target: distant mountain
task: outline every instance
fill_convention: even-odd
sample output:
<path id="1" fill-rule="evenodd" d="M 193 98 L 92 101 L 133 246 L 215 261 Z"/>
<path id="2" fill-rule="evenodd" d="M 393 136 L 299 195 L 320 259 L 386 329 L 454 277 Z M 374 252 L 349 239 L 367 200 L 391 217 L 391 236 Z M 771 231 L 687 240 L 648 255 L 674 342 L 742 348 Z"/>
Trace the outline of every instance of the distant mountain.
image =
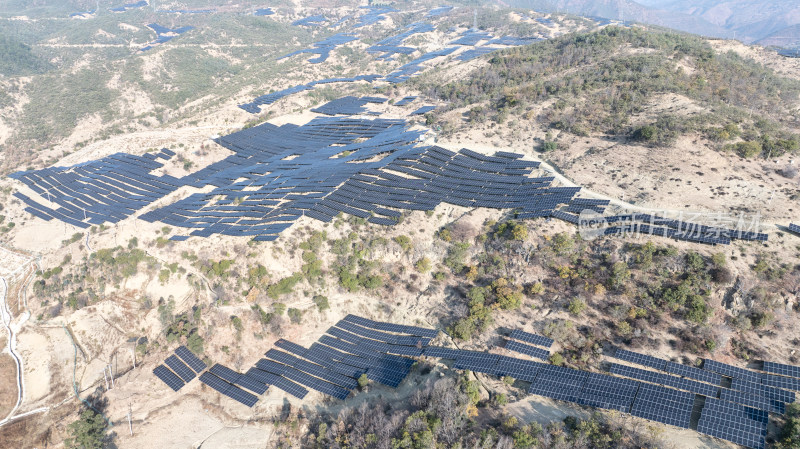
<path id="1" fill-rule="evenodd" d="M 747 43 L 752 43 L 764 40 L 771 45 L 792 46 L 798 44 L 796 25 L 800 25 L 800 2 L 793 0 L 644 0 L 639 2 L 628 0 L 506 0 L 501 3 L 517 7 L 530 8 L 548 11 L 560 11 L 587 16 L 594 16 L 653 24 L 701 35 L 728 38 L 735 38 Z"/>

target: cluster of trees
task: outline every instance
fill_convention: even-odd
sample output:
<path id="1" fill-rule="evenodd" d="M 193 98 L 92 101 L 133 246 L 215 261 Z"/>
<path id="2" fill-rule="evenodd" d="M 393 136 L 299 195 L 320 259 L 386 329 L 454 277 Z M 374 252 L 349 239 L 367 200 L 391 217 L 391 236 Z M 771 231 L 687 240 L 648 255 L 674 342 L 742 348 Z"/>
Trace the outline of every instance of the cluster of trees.
<path id="1" fill-rule="evenodd" d="M 380 401 L 342 409 L 337 416 L 317 416 L 312 419 L 308 432 L 302 439 L 302 446 L 316 448 L 422 449 L 444 447 L 472 447 L 505 449 L 520 448 L 539 448 L 543 449 L 570 448 L 624 449 L 660 447 L 660 442 L 648 436 L 608 421 L 598 414 L 584 420 L 571 417 L 544 427 L 536 423 L 523 424 L 517 418 L 499 414 L 484 414 L 482 419 L 478 419 L 480 409 L 495 407 L 505 402 L 505 396 L 497 393 L 491 401 L 481 400 L 480 387 L 476 381 L 471 381 L 468 374 L 457 379 L 445 378 L 432 382 L 414 392 L 407 401 L 389 403 Z"/>
<path id="2" fill-rule="evenodd" d="M 787 152 L 798 152 L 800 136 L 785 131 L 780 124 L 790 113 L 786 106 L 796 102 L 800 92 L 800 81 L 779 76 L 771 70 L 731 52 L 718 54 L 700 37 L 674 33 L 633 28 L 607 27 L 597 32 L 567 35 L 528 46 L 511 48 L 497 53 L 486 67 L 476 70 L 468 77 L 444 84 L 424 76 L 415 81 L 423 91 L 451 102 L 450 109 L 474 105 L 468 117 L 472 121 L 491 119 L 501 123 L 511 116 L 533 119 L 528 109 L 547 100 L 556 100 L 538 118 L 543 124 L 578 135 L 597 132 L 628 136 L 650 145 L 668 145 L 681 135 L 691 131 L 713 134 L 722 141 L 736 137 L 727 131 L 719 132 L 719 123 L 753 122 L 743 134 L 744 144 L 728 147 L 747 157 L 758 155 L 775 156 Z M 689 97 L 714 111 L 690 116 L 662 114 L 652 123 L 635 126 L 631 124 L 631 117 L 642 112 L 650 100 L 665 93 L 673 93 Z M 676 62 L 684 60 L 694 69 L 690 74 L 682 69 Z M 545 151 L 557 149 L 556 142 L 548 142 Z"/>

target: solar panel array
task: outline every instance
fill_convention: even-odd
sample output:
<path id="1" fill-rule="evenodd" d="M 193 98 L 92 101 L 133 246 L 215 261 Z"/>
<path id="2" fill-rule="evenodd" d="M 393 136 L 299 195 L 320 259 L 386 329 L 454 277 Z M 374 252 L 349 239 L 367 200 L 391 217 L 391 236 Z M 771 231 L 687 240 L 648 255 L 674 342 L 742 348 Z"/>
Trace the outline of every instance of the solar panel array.
<path id="1" fill-rule="evenodd" d="M 517 329 L 515 329 L 510 333 L 509 338 L 536 345 L 544 347 L 549 348 L 551 347 L 554 341 L 550 338 L 530 333 Z"/>
<path id="2" fill-rule="evenodd" d="M 193 26 L 187 26 L 171 29 L 154 23 L 146 25 L 156 33 L 157 38 L 139 50 L 142 51 L 146 51 L 157 45 L 165 43 L 193 29 Z"/>
<path id="3" fill-rule="evenodd" d="M 360 75 L 355 77 L 345 77 L 324 79 L 290 87 L 276 92 L 262 95 L 253 99 L 251 102 L 237 105 L 242 109 L 253 114 L 259 114 L 261 111 L 259 106 L 272 104 L 292 94 L 308 90 L 313 90 L 316 86 L 337 83 L 346 83 L 362 81 L 371 82 L 381 77 L 380 75 Z"/>
<path id="4" fill-rule="evenodd" d="M 245 391 L 238 387 L 229 383 L 208 371 L 206 371 L 200 375 L 200 381 L 222 394 L 231 398 L 249 407 L 254 406 L 258 399 L 255 395 Z"/>
<path id="5" fill-rule="evenodd" d="M 381 103 L 386 101 L 386 98 L 376 97 L 362 97 L 346 96 L 329 102 L 321 106 L 311 109 L 311 111 L 328 115 L 335 115 L 339 114 L 346 115 L 353 115 L 362 114 L 368 112 L 364 105 L 371 103 Z"/>
<path id="6" fill-rule="evenodd" d="M 721 385 L 722 381 L 722 376 L 718 374 L 709 372 L 695 367 L 672 362 L 668 362 L 665 371 L 684 377 L 697 380 L 715 385 Z"/>
<path id="7" fill-rule="evenodd" d="M 555 399 L 572 402 L 578 402 L 582 388 L 586 382 L 589 373 L 569 368 L 552 365 L 543 365 L 529 389 L 527 393 L 548 397 Z"/>
<path id="8" fill-rule="evenodd" d="M 665 369 L 667 362 L 667 360 L 660 359 L 655 357 L 617 348 L 614 357 L 618 359 L 661 370 Z"/>
<path id="9" fill-rule="evenodd" d="M 770 373 L 779 375 L 784 376 L 796 378 L 800 378 L 800 367 L 772 362 L 766 361 L 763 364 L 763 371 Z"/>
<path id="10" fill-rule="evenodd" d="M 718 396 L 720 388 L 712 385 L 696 381 L 690 379 L 686 379 L 666 374 L 618 364 L 615 363 L 610 366 L 610 372 L 614 374 L 655 384 L 663 385 L 693 393 L 714 397 Z"/>
<path id="11" fill-rule="evenodd" d="M 360 9 L 367 9 L 366 13 L 359 17 L 359 22 L 353 28 L 358 28 L 374 24 L 386 19 L 385 14 L 393 12 L 400 12 L 397 9 L 385 6 L 361 6 Z"/>
<path id="12" fill-rule="evenodd" d="M 618 410 L 627 413 L 629 413 L 640 383 L 629 379 L 624 379 L 599 373 L 588 373 L 586 380 L 581 389 L 580 394 L 576 402 L 579 404 L 601 408 Z"/>
<path id="13" fill-rule="evenodd" d="M 168 150 L 142 156 L 116 155 L 78 166 L 16 173 L 15 177 L 26 183 L 41 196 L 52 200 L 60 208 L 48 208 L 18 192 L 32 212 L 44 218 L 54 218 L 83 227 L 108 221 L 117 222 L 183 186 L 198 188 L 213 187 L 139 215 L 139 219 L 188 229 L 188 235 L 172 235 L 171 240 L 183 240 L 189 236 L 206 237 L 215 234 L 242 236 L 264 241 L 274 240 L 303 215 L 329 223 L 340 212 L 363 218 L 374 224 L 395 226 L 403 210 L 432 210 L 443 202 L 460 206 L 518 210 L 518 219 L 549 215 L 559 205 L 569 205 L 580 187 L 551 187 L 552 177 L 534 178 L 528 177 L 539 163 L 521 160 L 519 155 L 502 152 L 490 157 L 464 148 L 457 153 L 438 147 L 415 147 L 423 132 L 408 130 L 404 120 L 321 117 L 301 126 L 264 124 L 216 139 L 218 143 L 232 151 L 232 155 L 181 178 L 149 175 L 149 171 L 163 166 L 155 158 L 168 159 L 175 154 Z"/>
<path id="14" fill-rule="evenodd" d="M 206 368 L 206 364 L 196 356 L 185 346 L 182 345 L 175 349 L 175 354 L 179 357 L 193 370 L 198 374 Z"/>
<path id="15" fill-rule="evenodd" d="M 550 355 L 549 351 L 529 345 L 511 340 L 507 340 L 505 346 L 506 349 L 531 356 L 532 357 L 544 360 L 548 359 Z"/>
<path id="16" fill-rule="evenodd" d="M 340 399 L 346 398 L 351 390 L 358 386 L 358 378 L 364 373 L 370 379 L 395 388 L 407 375 L 414 360 L 403 356 L 420 356 L 423 349 L 438 332 L 431 329 L 375 321 L 349 314 L 309 348 L 280 338 L 275 344 L 276 348 L 265 352 L 266 358 L 262 359 L 244 375 L 235 372 L 219 365 L 212 368 L 212 373 L 232 383 L 236 383 L 240 375 L 259 382 L 275 386 L 300 398 L 304 397 L 308 391 L 306 387 Z"/>
<path id="17" fill-rule="evenodd" d="M 492 39 L 492 35 L 490 33 L 474 29 L 470 29 L 461 33 L 461 37 L 457 39 L 450 42 L 451 45 L 464 45 L 475 46 L 479 42 L 483 40 L 488 40 Z"/>
<path id="18" fill-rule="evenodd" d="M 276 13 L 272 10 L 273 9 L 268 7 L 266 8 L 260 8 L 255 10 L 254 15 L 257 16 L 267 16 L 275 14 Z"/>
<path id="19" fill-rule="evenodd" d="M 328 20 L 322 15 L 313 15 L 307 17 L 296 20 L 292 22 L 292 25 L 299 26 L 319 26 Z"/>
<path id="20" fill-rule="evenodd" d="M 749 370 L 726 364 L 710 359 L 704 359 L 703 370 L 710 371 L 717 373 L 733 378 L 747 380 L 753 382 L 759 382 L 761 378 L 761 374 Z"/>
<path id="21" fill-rule="evenodd" d="M 494 47 L 481 46 L 469 49 L 458 54 L 455 59 L 462 62 L 468 61 L 501 49 Z"/>
<path id="22" fill-rule="evenodd" d="M 422 115 L 426 113 L 430 112 L 436 109 L 436 106 L 421 106 L 421 107 L 411 113 L 410 115 Z"/>
<path id="23" fill-rule="evenodd" d="M 417 96 L 408 96 L 404 97 L 400 100 L 394 103 L 395 106 L 404 106 L 416 100 Z"/>
<path id="24" fill-rule="evenodd" d="M 159 365 L 153 370 L 153 374 L 175 391 L 177 391 L 185 385 L 185 382 L 177 375 L 171 371 L 163 365 Z"/>
<path id="25" fill-rule="evenodd" d="M 193 371 L 184 363 L 174 355 L 170 355 L 165 361 L 166 365 L 174 372 L 185 382 L 187 383 L 196 377 L 195 372 Z"/>
<path id="26" fill-rule="evenodd" d="M 775 375 L 769 374 L 763 374 L 761 378 L 761 382 L 763 385 L 787 390 L 800 391 L 800 379 L 796 378 Z"/>
<path id="27" fill-rule="evenodd" d="M 800 227 L 799 225 L 790 223 L 788 226 L 788 230 L 793 233 L 797 235 L 800 235 Z"/>
<path id="28" fill-rule="evenodd" d="M 558 218 L 581 225 L 597 224 L 604 225 L 614 225 L 601 229 L 604 235 L 628 234 L 661 236 L 679 240 L 713 245 L 722 244 L 728 245 L 732 240 L 767 241 L 767 234 L 750 231 L 703 225 L 695 223 L 661 217 L 649 214 L 630 214 L 601 217 L 593 217 L 583 220 L 576 214 L 581 211 L 573 210 L 573 214 L 565 213 Z"/>
<path id="29" fill-rule="evenodd" d="M 433 31 L 434 27 L 430 24 L 425 22 L 416 22 L 407 26 L 404 32 L 383 39 L 368 47 L 366 51 L 372 53 L 383 53 L 377 58 L 386 60 L 391 59 L 394 54 L 410 54 L 417 50 L 413 47 L 402 46 L 403 42 L 414 34 Z"/>
<path id="30" fill-rule="evenodd" d="M 309 53 L 318 55 L 317 57 L 309 59 L 308 62 L 313 63 L 320 63 L 325 61 L 333 50 L 337 47 L 358 39 L 354 35 L 348 34 L 338 33 L 319 42 L 313 43 L 311 48 L 297 50 L 288 54 L 278 58 L 278 60 L 291 57 L 298 54 Z"/>
<path id="31" fill-rule="evenodd" d="M 426 15 L 428 17 L 435 17 L 443 15 L 449 12 L 453 9 L 453 6 L 440 6 L 442 7 L 437 7 L 430 10 L 429 11 Z"/>
<path id="32" fill-rule="evenodd" d="M 655 385 L 640 383 L 639 388 L 629 414 L 646 419 L 686 429 L 689 428 L 695 398 L 693 394 Z"/>
<path id="33" fill-rule="evenodd" d="M 703 407 L 697 429 L 698 432 L 733 442 L 754 449 L 763 449 L 766 445 L 766 439 L 768 416 L 767 412 L 717 399 L 707 398 Z"/>
<path id="34" fill-rule="evenodd" d="M 175 391 L 177 391 L 190 381 L 196 377 L 196 373 L 201 373 L 207 366 L 184 346 L 179 346 L 175 351 L 175 355 L 168 356 L 165 360 L 166 366 L 162 365 L 157 366 L 153 371 L 154 375 L 164 382 Z"/>

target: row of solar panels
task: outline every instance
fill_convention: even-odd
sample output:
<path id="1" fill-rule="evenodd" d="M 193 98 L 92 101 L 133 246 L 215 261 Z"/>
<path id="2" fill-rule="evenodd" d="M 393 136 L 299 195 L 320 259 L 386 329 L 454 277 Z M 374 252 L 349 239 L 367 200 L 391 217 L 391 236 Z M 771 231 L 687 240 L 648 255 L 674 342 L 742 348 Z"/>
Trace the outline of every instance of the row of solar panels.
<path id="1" fill-rule="evenodd" d="M 516 359 L 495 354 L 431 347 L 425 349 L 425 356 L 455 359 L 453 367 L 499 376 L 510 376 L 531 383 L 528 393 L 588 406 L 617 410 L 650 420 L 689 429 L 694 406 L 696 385 L 710 385 L 670 376 L 674 381 L 666 381 L 657 373 L 619 365 L 612 365 L 612 374 L 630 377 L 629 379 Z M 759 449 L 764 448 L 768 412 L 755 407 L 750 398 L 741 391 L 717 388 L 712 392 L 721 395 L 720 399 L 712 397 L 704 398 L 706 405 L 702 410 L 699 432 Z M 709 393 L 704 388 L 698 392 Z"/>
<path id="2" fill-rule="evenodd" d="M 282 339 L 275 343 L 276 349 L 269 349 L 263 358 L 245 373 L 239 373 L 218 363 L 200 375 L 200 381 L 221 393 L 251 408 L 257 401 L 257 395 L 265 394 L 270 384 L 301 399 L 308 393 L 309 388 L 340 399 L 346 398 L 351 390 L 358 386 L 358 378 L 364 373 L 370 379 L 395 388 L 406 376 L 415 360 L 402 356 L 419 356 L 438 331 L 419 327 L 380 322 L 349 314 L 328 331 L 318 342 L 307 348 Z M 191 365 L 191 370 L 173 355 L 165 361 L 175 373 L 160 364 L 153 373 L 176 391 L 204 369 L 206 365 L 182 346 L 175 352 Z"/>
<path id="3" fill-rule="evenodd" d="M 175 351 L 175 355 L 171 355 L 164 361 L 167 366 L 159 365 L 153 370 L 153 374 L 175 391 L 179 390 L 187 383 L 193 379 L 202 371 L 206 368 L 205 364 L 184 346 L 180 346 Z"/>

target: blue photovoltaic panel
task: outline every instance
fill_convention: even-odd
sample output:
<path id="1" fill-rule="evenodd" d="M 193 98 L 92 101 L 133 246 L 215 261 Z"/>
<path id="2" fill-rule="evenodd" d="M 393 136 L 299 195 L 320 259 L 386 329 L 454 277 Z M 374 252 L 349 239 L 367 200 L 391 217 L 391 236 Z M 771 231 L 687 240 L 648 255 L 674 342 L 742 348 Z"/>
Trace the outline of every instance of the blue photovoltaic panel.
<path id="1" fill-rule="evenodd" d="M 262 359 L 257 362 L 257 368 L 274 374 L 283 376 L 290 380 L 294 381 L 318 391 L 339 399 L 345 399 L 349 394 L 348 390 L 287 366 L 266 359 Z"/>
<path id="2" fill-rule="evenodd" d="M 271 348 L 265 355 L 269 358 L 298 370 L 305 372 L 314 376 L 349 389 L 355 389 L 358 385 L 357 380 L 334 372 L 314 363 L 299 359 L 289 354 Z"/>
<path id="3" fill-rule="evenodd" d="M 424 354 L 425 356 L 441 358 L 451 359 L 455 360 L 460 350 L 454 349 L 441 347 L 437 347 L 429 346 L 424 349 Z"/>
<path id="4" fill-rule="evenodd" d="M 752 382 L 758 382 L 760 379 L 760 374 L 752 371 L 726 364 L 709 359 L 704 359 L 703 369 L 709 371 L 717 373 L 734 378 L 739 378 L 751 381 Z"/>
<path id="5" fill-rule="evenodd" d="M 515 341 L 507 340 L 505 346 L 506 349 L 530 356 L 536 358 L 543 360 L 547 360 L 550 355 L 549 351 L 529 345 L 521 343 Z"/>
<path id="6" fill-rule="evenodd" d="M 611 373 L 644 381 L 671 387 L 682 390 L 711 397 L 717 397 L 720 388 L 712 385 L 689 379 L 680 378 L 669 374 L 656 372 L 628 366 L 616 364 L 612 364 L 610 368 Z"/>
<path id="7" fill-rule="evenodd" d="M 528 393 L 571 402 L 577 402 L 581 390 L 586 380 L 588 374 L 587 372 L 551 365 L 543 365 L 529 389 Z"/>
<path id="8" fill-rule="evenodd" d="M 660 386 L 641 383 L 630 411 L 632 415 L 682 428 L 689 428 L 694 401 L 694 394 L 683 392 Z"/>
<path id="9" fill-rule="evenodd" d="M 266 385 L 264 383 L 258 382 L 246 376 L 220 364 L 216 364 L 210 368 L 209 372 L 232 384 L 239 385 L 251 391 L 260 395 L 265 393 L 267 389 Z"/>
<path id="10" fill-rule="evenodd" d="M 709 383 L 715 385 L 720 385 L 722 380 L 721 375 L 713 373 L 691 366 L 679 364 L 672 362 L 668 362 L 666 369 L 667 372 Z"/>
<path id="11" fill-rule="evenodd" d="M 780 401 L 786 403 L 791 403 L 795 401 L 796 397 L 794 392 L 765 385 L 759 382 L 753 382 L 739 378 L 733 378 L 732 382 L 731 389 L 755 395 L 763 396 L 769 399 Z"/>
<path id="12" fill-rule="evenodd" d="M 665 370 L 665 368 L 667 361 L 659 358 L 630 351 L 619 348 L 617 348 L 614 357 L 629 362 L 661 370 Z"/>
<path id="13" fill-rule="evenodd" d="M 539 371 L 544 365 L 538 362 L 517 359 L 512 357 L 500 356 L 493 368 L 497 376 L 509 376 L 515 379 L 531 382 L 534 380 Z"/>
<path id="14" fill-rule="evenodd" d="M 542 336 L 530 333 L 518 329 L 514 329 L 509 336 L 509 337 L 520 341 L 548 348 L 550 348 L 553 342 L 553 340 L 547 337 Z"/>
<path id="15" fill-rule="evenodd" d="M 300 399 L 303 399 L 309 391 L 303 387 L 280 376 L 254 368 L 250 368 L 246 374 L 250 378 L 268 385 L 272 385 Z"/>
<path id="16" fill-rule="evenodd" d="M 422 347 L 427 346 L 431 338 L 406 335 L 398 335 L 390 334 L 376 330 L 362 327 L 348 321 L 340 320 L 335 326 L 360 336 L 371 339 L 388 343 L 394 345 L 402 345 Z"/>
<path id="17" fill-rule="evenodd" d="M 153 370 L 153 374 L 175 391 L 177 391 L 185 385 L 184 381 L 174 373 L 167 368 L 163 365 L 159 365 Z"/>
<path id="18" fill-rule="evenodd" d="M 206 369 L 206 364 L 192 353 L 189 349 L 184 346 L 179 346 L 174 352 L 191 368 L 197 373 L 199 373 Z"/>
<path id="19" fill-rule="evenodd" d="M 375 321 L 365 318 L 350 314 L 344 318 L 344 319 L 360 326 L 374 329 L 382 331 L 400 333 L 430 338 L 434 338 L 438 335 L 438 331 L 433 329 L 428 329 L 415 326 L 400 325 L 396 324 Z"/>
<path id="20" fill-rule="evenodd" d="M 165 361 L 166 365 L 180 377 L 183 381 L 187 383 L 196 377 L 195 373 L 185 364 L 181 361 L 174 355 L 170 355 Z"/>
<path id="21" fill-rule="evenodd" d="M 254 406 L 258 399 L 256 396 L 237 387 L 208 372 L 203 372 L 200 377 L 200 381 L 214 389 L 220 393 L 233 399 L 249 407 Z"/>
<path id="22" fill-rule="evenodd" d="M 624 379 L 599 373 L 588 373 L 576 402 L 582 405 L 586 405 L 601 408 L 618 410 L 624 412 L 629 412 L 640 383 L 636 381 L 628 379 Z"/>
<path id="23" fill-rule="evenodd" d="M 723 388 L 721 390 L 720 399 L 727 401 L 736 403 L 761 410 L 781 414 L 785 413 L 785 403 L 778 401 L 769 399 L 763 396 Z"/>
<path id="24" fill-rule="evenodd" d="M 796 378 L 800 378 L 800 367 L 772 362 L 765 361 L 763 364 L 763 371 L 774 374 L 790 377 Z"/>
<path id="25" fill-rule="evenodd" d="M 704 405 L 696 431 L 712 436 L 723 439 L 754 449 L 763 449 L 766 445 L 765 440 L 767 429 L 768 416 L 767 412 L 717 399 L 707 398 Z"/>
<path id="26" fill-rule="evenodd" d="M 762 374 L 761 380 L 762 384 L 769 386 L 786 390 L 800 391 L 800 379 L 769 374 Z"/>

